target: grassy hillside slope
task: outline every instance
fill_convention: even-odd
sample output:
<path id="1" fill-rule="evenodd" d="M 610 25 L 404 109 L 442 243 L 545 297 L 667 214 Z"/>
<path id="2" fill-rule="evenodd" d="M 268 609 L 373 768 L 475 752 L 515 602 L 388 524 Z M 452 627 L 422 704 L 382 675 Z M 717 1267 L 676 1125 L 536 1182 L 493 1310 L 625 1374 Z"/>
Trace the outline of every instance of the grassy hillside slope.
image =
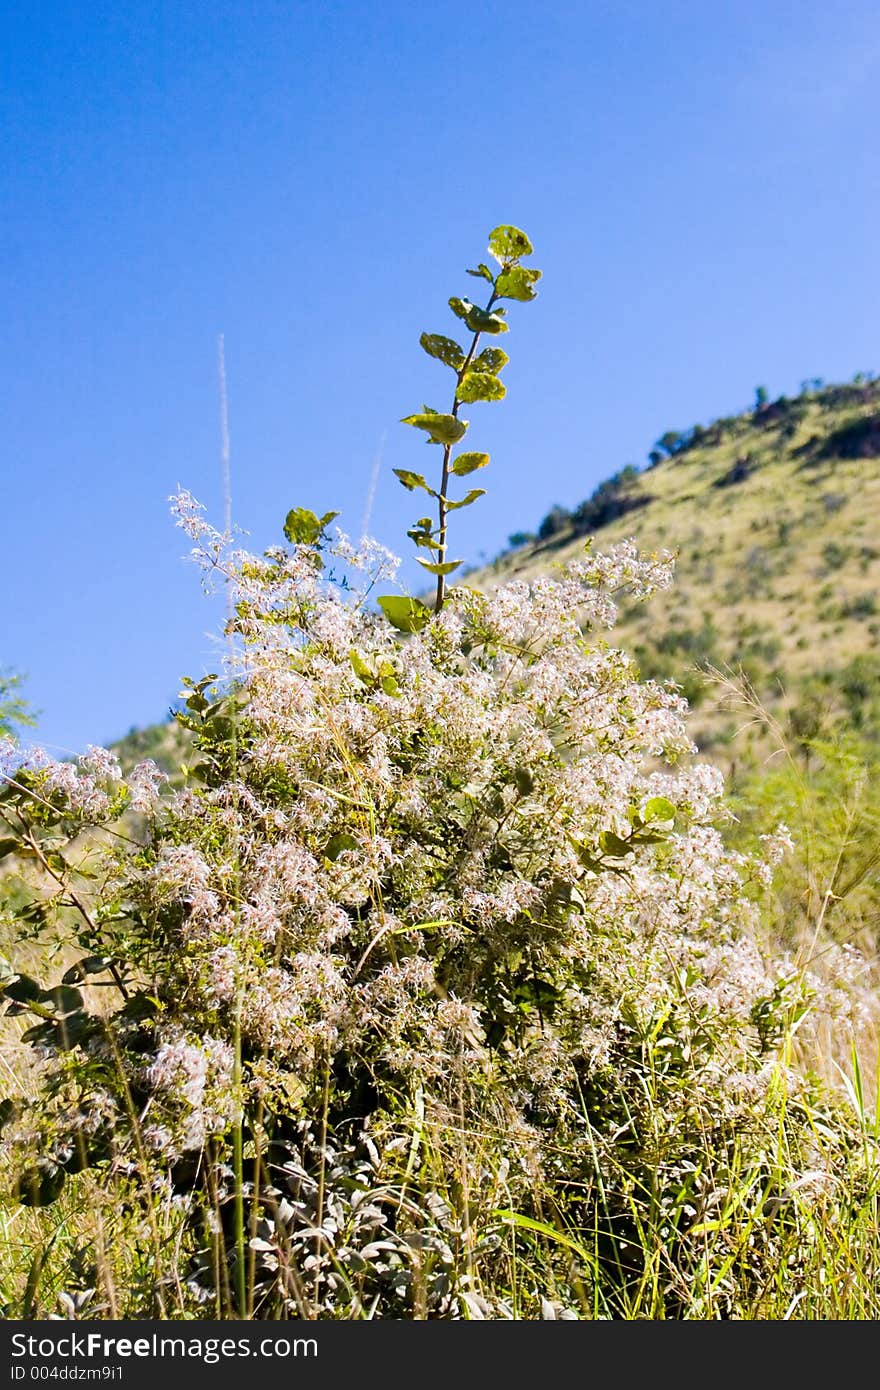
<path id="1" fill-rule="evenodd" d="M 577 554 L 589 534 L 599 548 L 631 535 L 643 549 L 669 548 L 677 553 L 676 582 L 671 593 L 621 616 L 613 641 L 638 656 L 644 673 L 678 680 L 696 708 L 693 734 L 705 752 L 726 764 L 759 749 L 763 733 L 756 727 L 742 731 L 743 715 L 722 702 L 720 689 L 702 674 L 709 665 L 744 673 L 760 699 L 797 736 L 811 736 L 836 720 L 874 731 L 880 670 L 880 384 L 874 381 L 821 389 L 688 432 L 664 460 L 642 472 L 625 469 L 569 515 L 556 508 L 541 525 L 538 539 L 509 551 L 468 581 L 490 585 L 514 577 L 532 577 Z"/>

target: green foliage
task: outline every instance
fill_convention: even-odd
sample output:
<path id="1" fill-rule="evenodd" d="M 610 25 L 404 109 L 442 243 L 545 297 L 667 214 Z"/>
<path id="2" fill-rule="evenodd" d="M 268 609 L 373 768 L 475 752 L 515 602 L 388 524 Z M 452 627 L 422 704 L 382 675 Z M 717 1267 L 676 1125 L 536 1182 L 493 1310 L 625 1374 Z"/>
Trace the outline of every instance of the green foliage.
<path id="1" fill-rule="evenodd" d="M 419 563 L 437 578 L 435 612 L 442 608 L 446 592 L 446 579 L 462 562 L 447 560 L 448 513 L 469 505 L 484 493 L 478 489 L 457 501 L 447 493 L 451 476 L 463 476 L 488 464 L 489 454 L 470 452 L 451 459 L 451 449 L 463 436 L 468 425 L 457 417 L 462 403 L 493 402 L 503 399 L 507 391 L 498 374 L 510 359 L 500 348 L 488 347 L 477 353 L 480 338 L 485 334 L 494 336 L 509 331 L 504 309 L 496 306 L 502 298 L 526 303 L 536 297 L 535 285 L 542 272 L 522 265 L 522 259 L 532 254 L 532 245 L 523 231 L 505 224 L 489 233 L 489 251 L 501 268 L 495 275 L 484 262 L 466 272 L 492 286 L 487 303 L 481 307 L 468 298 L 454 296 L 449 299 L 449 307 L 474 335 L 467 349 L 443 335 L 423 333 L 419 343 L 428 354 L 453 370 L 456 379 L 451 413 L 445 416 L 429 408 L 404 417 L 402 422 L 426 432 L 430 442 L 444 447 L 441 475 L 437 489 L 433 491 L 422 477 L 407 470 L 393 470 L 408 491 L 420 486 L 438 501 L 438 518 L 435 530 L 424 517 L 406 532 L 419 548 L 430 548 L 437 557 L 429 561 L 419 557 Z"/>
<path id="2" fill-rule="evenodd" d="M 456 389 L 456 396 L 461 402 L 470 403 L 481 401 L 494 401 L 503 399 L 506 393 L 506 389 L 501 381 L 495 376 L 470 369 L 460 382 Z"/>
<path id="3" fill-rule="evenodd" d="M 457 455 L 450 465 L 450 472 L 459 477 L 465 476 L 488 465 L 490 458 L 489 454 L 477 452 L 468 452 Z"/>
<path id="4" fill-rule="evenodd" d="M 429 355 L 458 371 L 461 367 L 465 359 L 465 352 L 457 342 L 441 335 L 422 333 L 419 340 L 422 347 Z"/>
<path id="5" fill-rule="evenodd" d="M 460 420 L 456 417 L 427 409 L 421 412 L 403 418 L 402 422 L 424 431 L 428 434 L 430 443 L 439 444 L 448 447 L 458 442 L 464 435 L 468 427 L 468 422 Z"/>
<path id="6" fill-rule="evenodd" d="M 33 711 L 29 704 L 19 693 L 22 685 L 22 677 L 17 673 L 8 671 L 0 671 L 0 736 L 11 736 L 21 727 L 34 727 L 37 722 Z"/>
<path id="7" fill-rule="evenodd" d="M 684 437 L 680 431 L 672 430 L 667 430 L 657 441 L 656 447 L 671 457 L 681 448 L 683 437 Z"/>
<path id="8" fill-rule="evenodd" d="M 489 235 L 488 248 L 493 257 L 498 261 L 504 271 L 517 264 L 520 260 L 533 254 L 533 246 L 524 232 L 512 225 L 499 225 Z"/>
<path id="9" fill-rule="evenodd" d="M 335 511 L 329 511 L 319 517 L 307 508 L 295 508 L 288 512 L 283 528 L 285 537 L 293 544 L 306 545 L 316 545 L 322 537 L 326 527 L 339 513 Z"/>
<path id="10" fill-rule="evenodd" d="M 541 271 L 520 266 L 515 266 L 503 271 L 496 279 L 496 288 L 499 298 L 507 298 L 523 302 L 528 302 L 535 298 L 537 293 L 533 286 L 541 276 Z"/>
<path id="11" fill-rule="evenodd" d="M 419 600 L 405 596 L 385 596 L 378 599 L 379 605 L 389 622 L 400 632 L 418 632 L 425 626 L 430 616 L 430 611 Z"/>
<path id="12" fill-rule="evenodd" d="M 432 496 L 436 496 L 436 493 L 432 490 L 423 476 L 412 471 L 403 469 L 394 469 L 393 471 L 403 485 L 407 490 L 412 491 L 418 488 L 424 490 Z"/>

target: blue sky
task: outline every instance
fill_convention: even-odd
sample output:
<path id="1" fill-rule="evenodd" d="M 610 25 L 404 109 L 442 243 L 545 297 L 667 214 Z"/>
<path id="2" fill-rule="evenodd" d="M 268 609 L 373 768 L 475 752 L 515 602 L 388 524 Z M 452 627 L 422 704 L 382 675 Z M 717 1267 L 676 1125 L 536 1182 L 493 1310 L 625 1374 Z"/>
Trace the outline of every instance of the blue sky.
<path id="1" fill-rule="evenodd" d="M 222 519 L 217 334 L 226 335 L 234 517 L 258 549 L 275 542 L 291 505 L 340 509 L 344 526 L 358 534 L 377 454 L 382 464 L 370 530 L 395 549 L 418 510 L 390 472 L 435 460 L 398 418 L 426 402 L 445 406 L 449 377 L 417 347 L 420 331 L 454 332 L 445 300 L 474 286 L 462 271 L 482 256 L 489 228 L 508 220 L 528 230 L 545 276 L 536 304 L 511 307 L 506 402 L 471 408 L 469 445 L 492 453 L 485 500 L 459 517 L 457 551 L 471 561 L 498 552 L 512 531 L 534 527 L 554 502 L 573 506 L 625 462 L 642 462 L 658 434 L 745 407 L 759 382 L 776 395 L 815 375 L 832 381 L 876 369 L 878 174 L 875 127 L 880 15 L 875 2 L 613 0 L 544 5 L 270 0 L 20 5 L 4 0 L 0 81 L 0 179 L 4 330 L 0 339 L 2 574 L 0 663 L 27 673 L 26 694 L 42 710 L 38 738 L 57 751 L 72 751 L 162 717 L 185 675 L 213 669 L 218 610 L 204 599 L 165 500 L 180 482 Z"/>

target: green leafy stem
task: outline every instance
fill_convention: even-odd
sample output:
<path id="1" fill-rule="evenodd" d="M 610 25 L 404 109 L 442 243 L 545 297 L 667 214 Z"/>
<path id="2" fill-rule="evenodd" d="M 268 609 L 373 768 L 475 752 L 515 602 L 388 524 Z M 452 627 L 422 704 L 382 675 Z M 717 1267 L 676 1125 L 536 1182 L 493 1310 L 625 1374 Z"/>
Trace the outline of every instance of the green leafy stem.
<path id="1" fill-rule="evenodd" d="M 401 483 L 408 491 L 424 490 L 437 504 L 437 525 L 428 516 L 420 518 L 407 533 L 419 549 L 428 550 L 431 558 L 418 557 L 421 565 L 437 579 L 434 611 L 439 613 L 446 597 L 446 578 L 464 562 L 448 558 L 449 513 L 471 505 L 486 492 L 483 488 L 472 488 L 460 499 L 449 497 L 450 478 L 467 476 L 489 464 L 488 453 L 462 452 L 453 457 L 453 450 L 466 434 L 469 422 L 458 417 L 462 404 L 501 401 L 507 392 L 498 374 L 510 359 L 501 348 L 491 345 L 476 353 L 483 334 L 496 336 L 509 331 L 504 307 L 496 307 L 502 299 L 527 302 L 537 297 L 534 287 L 542 272 L 520 263 L 534 251 L 528 237 L 519 229 L 505 224 L 491 231 L 488 249 L 500 268 L 496 274 L 483 262 L 466 273 L 487 281 L 492 289 L 484 308 L 469 299 L 453 296 L 448 306 L 473 334 L 468 349 L 444 335 L 423 333 L 419 341 L 426 353 L 453 370 L 456 380 L 451 411 L 444 414 L 426 405 L 418 412 L 403 418 L 404 423 L 427 433 L 427 442 L 442 447 L 443 457 L 439 489 L 432 488 L 423 475 L 408 469 L 393 470 Z M 418 630 L 430 616 L 430 611 L 414 599 L 390 597 L 378 600 L 389 621 L 404 631 Z"/>

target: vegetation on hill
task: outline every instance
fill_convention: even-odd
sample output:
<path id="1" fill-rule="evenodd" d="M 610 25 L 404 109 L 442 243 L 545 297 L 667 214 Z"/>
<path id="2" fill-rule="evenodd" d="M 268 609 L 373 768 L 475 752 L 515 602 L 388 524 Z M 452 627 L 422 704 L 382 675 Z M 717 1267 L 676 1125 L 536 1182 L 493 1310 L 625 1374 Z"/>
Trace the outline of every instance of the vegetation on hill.
<path id="1" fill-rule="evenodd" d="M 755 723 L 741 737 L 742 720 L 719 699 L 716 683 L 705 678 L 711 668 L 741 675 L 761 702 L 800 741 L 846 724 L 874 742 L 880 734 L 880 530 L 880 382 L 860 377 L 849 385 L 827 386 L 807 381 L 798 397 L 758 402 L 752 411 L 663 435 L 645 471 L 628 465 L 573 508 L 553 507 L 531 537 L 520 532 L 517 545 L 470 582 L 490 583 L 545 573 L 579 552 L 587 536 L 601 546 L 632 535 L 643 548 L 668 547 L 677 554 L 673 597 L 661 612 L 623 611 L 615 638 L 638 657 L 645 675 L 678 680 L 698 714 L 693 729 L 701 751 L 728 769 L 768 753 L 767 728 Z"/>

